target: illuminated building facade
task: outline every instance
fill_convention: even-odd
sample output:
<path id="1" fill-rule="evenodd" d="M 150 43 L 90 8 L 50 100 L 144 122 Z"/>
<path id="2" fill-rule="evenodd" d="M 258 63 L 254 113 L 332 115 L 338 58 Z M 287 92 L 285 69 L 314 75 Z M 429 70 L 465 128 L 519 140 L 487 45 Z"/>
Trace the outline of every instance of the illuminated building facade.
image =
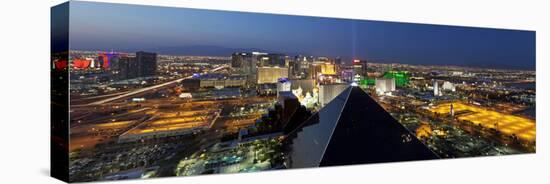
<path id="1" fill-rule="evenodd" d="M 202 75 L 197 77 L 183 80 L 181 83 L 182 87 L 187 91 L 195 91 L 201 88 L 218 88 L 237 87 L 241 87 L 245 86 L 246 82 L 246 78 L 245 76 L 237 75 L 232 76 L 218 75 Z"/>
<path id="2" fill-rule="evenodd" d="M 439 88 L 439 85 L 437 80 L 433 80 L 433 95 L 436 96 L 441 96 L 441 92 Z"/>
<path id="3" fill-rule="evenodd" d="M 443 90 L 445 90 L 449 91 L 454 92 L 456 91 L 456 87 L 455 84 L 452 83 L 448 81 L 445 81 L 442 86 Z"/>
<path id="4" fill-rule="evenodd" d="M 321 74 L 324 75 L 336 75 L 336 66 L 334 64 L 330 63 L 325 63 L 321 64 Z"/>
<path id="5" fill-rule="evenodd" d="M 397 87 L 402 87 L 408 85 L 410 81 L 410 75 L 408 72 L 404 71 L 388 71 L 387 73 L 386 71 L 383 75 L 384 78 L 394 78 Z"/>
<path id="6" fill-rule="evenodd" d="M 257 85 L 258 84 L 262 84 L 271 83 L 273 84 L 277 83 L 279 78 L 288 78 L 288 74 L 289 72 L 287 67 L 258 67 Z"/>
<path id="7" fill-rule="evenodd" d="M 390 92 L 395 91 L 396 87 L 396 83 L 394 78 L 377 78 L 375 81 L 376 92 L 379 94 L 384 94 Z"/>

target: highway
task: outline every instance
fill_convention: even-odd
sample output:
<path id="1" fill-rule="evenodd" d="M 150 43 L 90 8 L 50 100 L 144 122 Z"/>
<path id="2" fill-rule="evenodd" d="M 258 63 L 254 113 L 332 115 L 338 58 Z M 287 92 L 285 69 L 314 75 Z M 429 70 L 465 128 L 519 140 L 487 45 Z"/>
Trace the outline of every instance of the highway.
<path id="1" fill-rule="evenodd" d="M 173 84 L 178 83 L 179 83 L 185 79 L 189 79 L 193 76 L 188 76 L 183 78 L 182 78 L 171 81 L 164 83 L 139 89 L 134 91 L 116 96 L 98 101 L 87 104 L 89 105 L 99 105 L 116 100 L 145 92 Z M 225 65 L 210 70 L 210 72 L 214 72 L 225 68 L 229 66 Z M 201 73 L 204 74 L 208 72 L 206 72 Z"/>

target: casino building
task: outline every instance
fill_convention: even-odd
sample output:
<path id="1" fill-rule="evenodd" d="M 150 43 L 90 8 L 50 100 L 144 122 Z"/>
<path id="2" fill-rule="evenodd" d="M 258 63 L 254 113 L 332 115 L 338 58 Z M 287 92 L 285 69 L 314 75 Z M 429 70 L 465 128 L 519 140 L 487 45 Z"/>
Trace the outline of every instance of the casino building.
<path id="1" fill-rule="evenodd" d="M 344 165 L 418 160 L 439 159 L 438 155 L 433 152 L 372 99 L 368 94 L 358 87 L 350 86 L 318 112 L 305 121 L 285 137 L 285 148 L 288 156 L 284 163 L 290 168 L 297 168 Z"/>

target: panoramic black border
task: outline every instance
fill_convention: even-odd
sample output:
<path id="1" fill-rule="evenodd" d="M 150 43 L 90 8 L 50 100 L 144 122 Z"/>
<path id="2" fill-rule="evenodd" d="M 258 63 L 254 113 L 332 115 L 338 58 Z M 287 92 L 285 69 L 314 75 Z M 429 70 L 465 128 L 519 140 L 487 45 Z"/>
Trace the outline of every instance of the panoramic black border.
<path id="1" fill-rule="evenodd" d="M 50 107 L 50 122 L 51 120 L 50 131 L 51 135 L 50 140 L 50 176 L 69 183 L 69 98 L 68 94 L 69 84 L 69 72 L 68 68 L 69 50 L 69 14 L 70 8 L 69 1 L 65 3 L 52 7 L 50 21 L 51 26 L 50 31 L 51 40 L 50 47 L 51 56 L 50 61 L 50 96 L 51 100 Z M 62 63 L 56 65 L 59 61 Z"/>

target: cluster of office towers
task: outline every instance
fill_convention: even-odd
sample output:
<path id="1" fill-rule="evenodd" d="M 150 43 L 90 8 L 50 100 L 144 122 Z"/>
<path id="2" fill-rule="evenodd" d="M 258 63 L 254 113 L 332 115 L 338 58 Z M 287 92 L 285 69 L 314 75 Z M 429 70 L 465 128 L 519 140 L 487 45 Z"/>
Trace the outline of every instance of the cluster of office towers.
<path id="1" fill-rule="evenodd" d="M 344 71 L 342 59 L 338 57 L 334 58 L 309 56 L 299 55 L 292 57 L 283 54 L 254 52 L 237 52 L 232 54 L 231 63 L 231 67 L 239 74 L 248 76 L 248 82 L 256 84 L 276 83 L 279 78 L 300 79 L 312 79 L 320 83 L 328 83 L 351 82 L 352 77 L 347 78 L 342 76 Z M 356 60 L 357 63 L 353 62 L 353 75 L 349 76 L 357 75 L 366 76 L 366 61 Z"/>
<path id="2" fill-rule="evenodd" d="M 155 76 L 157 68 L 157 54 L 155 53 L 146 52 L 142 51 L 135 52 L 135 56 L 121 55 L 115 55 L 110 58 L 109 66 L 109 70 L 113 77 L 119 80 L 132 79 L 134 78 Z"/>

